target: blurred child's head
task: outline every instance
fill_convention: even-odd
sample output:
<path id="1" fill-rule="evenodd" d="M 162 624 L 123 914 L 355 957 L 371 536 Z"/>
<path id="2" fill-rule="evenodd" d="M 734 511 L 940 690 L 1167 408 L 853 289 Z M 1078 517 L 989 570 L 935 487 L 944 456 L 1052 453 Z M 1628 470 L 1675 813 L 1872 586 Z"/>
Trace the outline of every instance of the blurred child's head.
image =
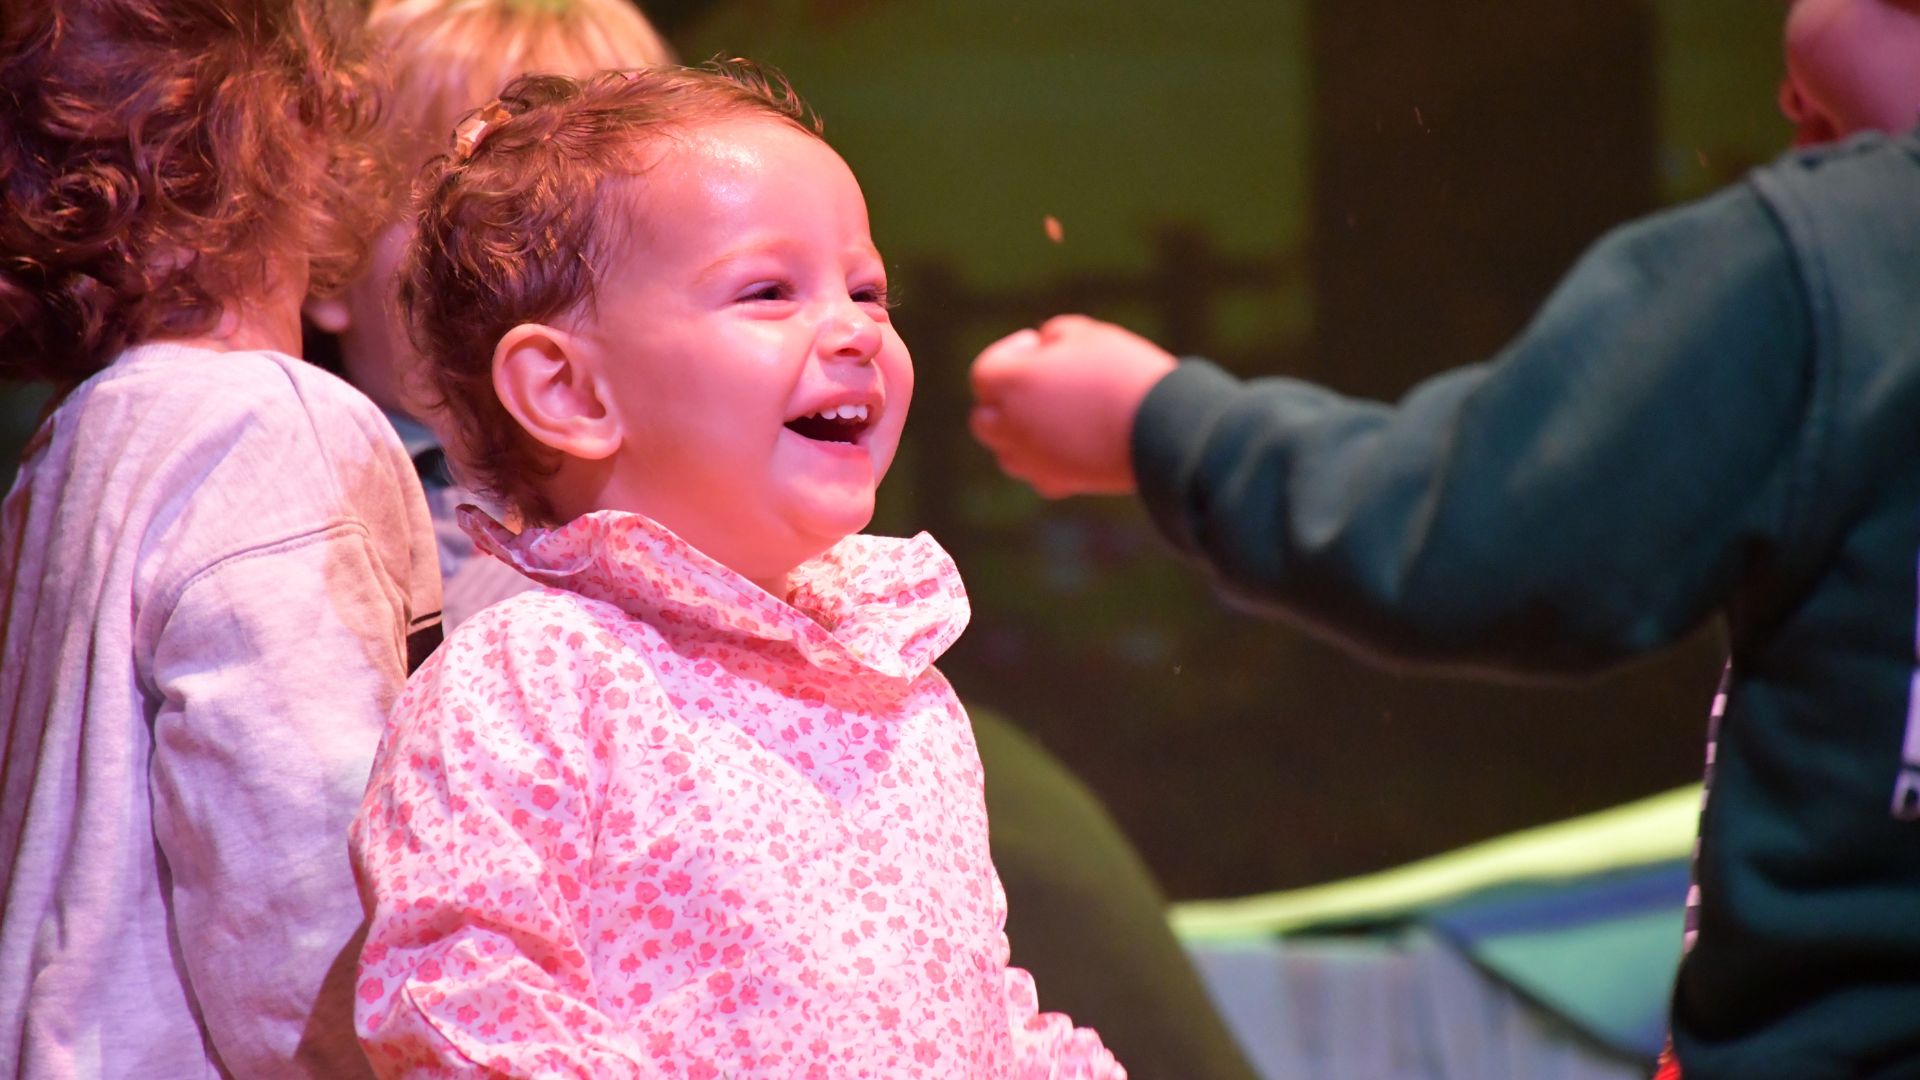
<path id="1" fill-rule="evenodd" d="M 385 191 L 365 141 L 367 105 L 357 54 L 356 12 L 325 0 L 62 0 L 0 5 L 0 200 L 0 373 L 72 384 L 90 375 L 130 343 L 220 335 L 221 320 L 244 308 L 287 323 L 289 347 L 298 347 L 298 298 L 311 285 L 326 289 L 357 270 L 374 223 L 385 217 Z"/>
<path id="2" fill-rule="evenodd" d="M 376 137 L 381 156 L 401 177 L 412 178 L 427 159 L 445 147 L 456 119 L 493 98 L 512 77 L 531 72 L 584 76 L 603 70 L 673 62 L 673 53 L 631 0 L 376 0 L 368 27 L 385 93 Z M 306 313 L 317 326 L 338 336 L 342 365 L 348 378 L 385 408 L 418 415 L 424 404 L 410 374 L 418 366 L 394 302 L 394 274 L 408 234 L 405 220 L 389 219 L 374 238 L 372 265 L 338 296 L 310 301 Z"/>
<path id="3" fill-rule="evenodd" d="M 464 122 L 456 151 L 423 175 L 418 230 L 402 273 L 401 297 L 445 407 L 452 452 L 473 480 L 535 522 L 561 522 L 598 508 L 648 514 L 709 555 L 771 590 L 797 564 L 868 524 L 875 491 L 896 449 L 913 386 L 909 354 L 887 318 L 885 268 L 871 241 L 864 199 L 849 168 L 821 139 L 792 90 L 746 66 L 705 69 L 659 68 L 576 79 L 536 76 L 514 81 L 499 102 Z"/>
<path id="4" fill-rule="evenodd" d="M 1786 77 L 1781 89 L 1781 108 L 1796 127 L 1796 145 L 1818 143 L 1869 130 L 1903 133 L 1920 121 L 1920 0 L 1794 0 L 1785 26 Z"/>

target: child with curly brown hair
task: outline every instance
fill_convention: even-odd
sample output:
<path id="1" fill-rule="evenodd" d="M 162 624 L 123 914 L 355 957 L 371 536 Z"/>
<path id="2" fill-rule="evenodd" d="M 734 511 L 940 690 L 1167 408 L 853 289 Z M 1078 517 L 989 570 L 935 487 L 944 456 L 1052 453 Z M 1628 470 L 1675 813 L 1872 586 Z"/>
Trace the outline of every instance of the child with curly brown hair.
<path id="1" fill-rule="evenodd" d="M 543 584 L 470 617 L 415 677 L 394 713 L 352 841 L 372 915 L 358 983 L 360 1035 L 377 1070 L 395 1075 L 1125 1077 L 1096 1034 L 1039 1009 L 1031 978 L 1008 964 L 1004 896 L 989 855 L 980 763 L 964 711 L 933 663 L 961 632 L 969 612 L 956 569 L 932 539 L 861 536 L 898 443 L 913 388 L 912 362 L 888 315 L 886 279 L 858 184 L 789 89 L 748 66 L 523 77 L 461 127 L 455 153 L 429 167 L 400 292 L 448 417 L 454 458 L 526 525 L 517 533 L 472 510 L 467 523 L 483 549 Z"/>
<path id="2" fill-rule="evenodd" d="M 438 583 L 430 528 L 412 465 L 376 407 L 343 382 L 298 360 L 301 297 L 350 277 L 387 200 L 362 138 L 367 113 L 353 8 L 320 0 L 66 0 L 0 8 L 0 341 L 0 376 L 47 380 L 57 391 L 0 513 L 0 721 L 6 746 L 0 772 L 0 1073 L 59 1077 L 362 1075 L 367 1069 L 351 1032 L 351 977 L 362 917 L 343 840 L 383 723 L 409 669 L 438 639 Z"/>

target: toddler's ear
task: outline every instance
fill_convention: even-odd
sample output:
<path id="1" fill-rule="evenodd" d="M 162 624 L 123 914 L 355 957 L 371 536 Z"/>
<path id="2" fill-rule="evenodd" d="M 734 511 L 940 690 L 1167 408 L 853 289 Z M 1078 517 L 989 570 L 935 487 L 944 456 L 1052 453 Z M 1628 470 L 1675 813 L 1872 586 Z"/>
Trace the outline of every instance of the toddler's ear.
<path id="1" fill-rule="evenodd" d="M 494 350 L 492 369 L 495 391 L 503 405 L 529 435 L 542 444 L 578 459 L 596 460 L 611 456 L 621 445 L 621 432 L 614 416 L 601 399 L 590 352 L 576 336 L 555 327 L 535 323 L 516 326 L 504 335 Z"/>

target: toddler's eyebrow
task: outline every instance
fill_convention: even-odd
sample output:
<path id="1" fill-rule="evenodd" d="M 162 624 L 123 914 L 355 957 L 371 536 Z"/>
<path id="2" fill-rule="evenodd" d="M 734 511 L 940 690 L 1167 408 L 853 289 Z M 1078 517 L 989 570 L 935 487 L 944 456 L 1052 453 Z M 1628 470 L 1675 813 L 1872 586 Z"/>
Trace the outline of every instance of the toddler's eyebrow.
<path id="1" fill-rule="evenodd" d="M 723 254 L 702 268 L 695 276 L 695 285 L 706 285 L 725 275 L 732 266 L 738 263 L 758 256 L 779 254 L 763 247 L 749 247 L 732 250 Z"/>
<path id="2" fill-rule="evenodd" d="M 808 252 L 808 245 L 798 240 L 779 239 L 766 242 L 756 242 L 740 245 L 721 254 L 697 272 L 694 279 L 696 285 L 705 285 L 722 276 L 735 264 L 750 259 L 764 257 L 775 260 L 803 258 Z M 884 265 L 876 248 L 868 245 L 854 250 L 851 254 Z"/>
<path id="3" fill-rule="evenodd" d="M 808 250 L 807 245 L 791 237 L 763 236 L 749 239 L 723 251 L 699 271 L 698 278 L 704 280 L 716 276 L 733 264 L 753 258 L 792 259 L 804 256 Z"/>

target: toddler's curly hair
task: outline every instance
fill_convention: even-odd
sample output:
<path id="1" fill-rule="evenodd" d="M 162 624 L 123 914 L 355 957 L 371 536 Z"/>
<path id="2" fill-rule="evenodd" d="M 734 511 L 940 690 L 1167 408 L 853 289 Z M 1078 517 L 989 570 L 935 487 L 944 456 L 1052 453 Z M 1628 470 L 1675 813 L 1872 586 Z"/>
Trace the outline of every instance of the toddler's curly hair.
<path id="1" fill-rule="evenodd" d="M 645 214 L 644 171 L 651 164 L 645 150 L 658 141 L 711 122 L 765 117 L 820 136 L 820 122 L 781 76 L 744 60 L 732 60 L 693 67 L 663 66 L 608 72 L 584 79 L 538 74 L 519 77 L 493 102 L 461 122 L 453 151 L 429 162 L 417 184 L 417 227 L 399 273 L 401 303 L 440 407 L 452 428 L 449 446 L 468 483 L 512 508 L 529 524 L 554 523 L 554 511 L 540 484 L 558 465 L 556 453 L 527 436 L 498 399 L 491 378 L 496 345 L 512 327 L 592 311 L 597 276 L 632 241 L 632 223 Z"/>

